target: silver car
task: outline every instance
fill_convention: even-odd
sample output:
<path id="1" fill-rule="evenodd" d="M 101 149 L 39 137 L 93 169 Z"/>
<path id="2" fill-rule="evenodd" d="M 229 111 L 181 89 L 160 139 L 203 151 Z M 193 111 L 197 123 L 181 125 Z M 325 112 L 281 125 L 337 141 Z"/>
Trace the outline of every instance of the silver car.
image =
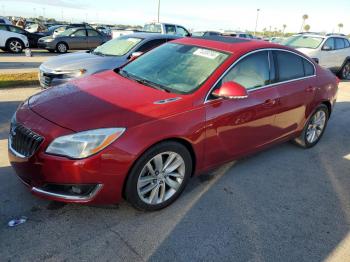
<path id="1" fill-rule="evenodd" d="M 39 66 L 39 77 L 40 83 L 43 88 L 46 88 L 66 82 L 72 79 L 100 72 L 117 68 L 123 65 L 129 61 L 158 46 L 169 41 L 179 38 L 179 36 L 148 33 L 136 33 L 127 35 L 111 40 L 91 51 L 85 52 L 79 52 L 57 56 L 50 59 Z"/>

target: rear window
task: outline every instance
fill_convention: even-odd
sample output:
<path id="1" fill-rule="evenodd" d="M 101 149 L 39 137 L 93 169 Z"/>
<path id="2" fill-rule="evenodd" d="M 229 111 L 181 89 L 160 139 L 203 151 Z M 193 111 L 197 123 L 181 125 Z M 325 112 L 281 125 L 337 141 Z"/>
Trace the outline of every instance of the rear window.
<path id="1" fill-rule="evenodd" d="M 279 81 L 285 81 L 299 78 L 304 77 L 304 68 L 303 59 L 299 56 L 292 53 L 281 51 L 275 51 L 276 58 L 277 62 L 277 66 L 279 75 Z"/>
<path id="2" fill-rule="evenodd" d="M 337 49 L 341 49 L 345 48 L 345 44 L 343 39 L 341 38 L 335 38 L 335 48 Z"/>

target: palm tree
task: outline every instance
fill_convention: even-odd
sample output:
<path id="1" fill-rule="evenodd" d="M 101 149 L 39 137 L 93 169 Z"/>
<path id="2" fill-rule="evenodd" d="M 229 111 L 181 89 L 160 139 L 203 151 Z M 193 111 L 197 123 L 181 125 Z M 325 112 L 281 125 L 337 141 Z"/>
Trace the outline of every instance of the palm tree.
<path id="1" fill-rule="evenodd" d="M 310 24 L 309 26 L 308 24 L 304 26 L 304 30 L 307 32 L 309 32 L 310 28 Z"/>
<path id="2" fill-rule="evenodd" d="M 339 31 L 340 34 L 341 30 L 343 27 L 344 26 L 343 23 L 339 23 L 338 25 Z"/>
<path id="3" fill-rule="evenodd" d="M 283 36 L 285 32 L 285 30 L 287 26 L 286 24 L 283 24 Z"/>
<path id="4" fill-rule="evenodd" d="M 306 14 L 305 13 L 302 17 L 302 23 L 300 31 L 302 31 L 303 27 L 304 28 L 306 20 L 310 17 Z"/>

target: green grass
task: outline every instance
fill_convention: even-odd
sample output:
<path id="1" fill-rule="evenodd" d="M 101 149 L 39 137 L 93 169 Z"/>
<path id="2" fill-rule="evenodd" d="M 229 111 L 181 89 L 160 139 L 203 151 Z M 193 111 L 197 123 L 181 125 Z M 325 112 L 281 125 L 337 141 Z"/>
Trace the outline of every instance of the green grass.
<path id="1" fill-rule="evenodd" d="M 17 74 L 0 74 L 0 88 L 14 87 L 29 86 L 35 85 L 39 85 L 38 77 L 38 73 L 19 73 Z"/>

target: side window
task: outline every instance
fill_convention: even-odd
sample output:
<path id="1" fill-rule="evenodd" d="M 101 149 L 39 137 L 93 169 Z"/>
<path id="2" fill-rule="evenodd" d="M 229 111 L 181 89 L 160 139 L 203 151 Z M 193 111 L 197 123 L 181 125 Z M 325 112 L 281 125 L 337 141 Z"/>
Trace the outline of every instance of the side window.
<path id="1" fill-rule="evenodd" d="M 87 30 L 88 34 L 88 36 L 92 36 L 90 37 L 94 36 L 92 37 L 99 36 L 99 33 L 93 30 Z"/>
<path id="2" fill-rule="evenodd" d="M 2 19 L 0 19 L 0 22 L 1 24 L 5 24 L 5 21 Z M 1 30 L 3 30 L 2 28 Z"/>
<path id="3" fill-rule="evenodd" d="M 136 51 L 137 52 L 143 52 L 143 53 L 147 52 L 152 49 L 166 42 L 168 40 L 166 39 L 154 39 L 156 40 L 151 40 L 145 43 L 139 47 Z"/>
<path id="4" fill-rule="evenodd" d="M 311 76 L 315 74 L 314 70 L 314 66 L 308 61 L 305 59 L 301 59 L 303 60 L 304 70 L 304 75 L 307 76 Z"/>
<path id="5" fill-rule="evenodd" d="M 247 90 L 263 86 L 269 84 L 269 72 L 268 51 L 262 51 L 257 53 L 252 54 L 244 58 L 228 72 L 226 76 L 222 79 L 221 84 L 229 81 L 233 81 L 238 83 L 245 87 Z"/>
<path id="6" fill-rule="evenodd" d="M 335 38 L 335 49 L 341 49 L 345 48 L 345 44 L 343 39 L 341 38 Z"/>
<path id="7" fill-rule="evenodd" d="M 350 45 L 349 40 L 345 39 L 344 40 L 345 44 L 345 48 L 346 48 L 350 47 Z"/>
<path id="8" fill-rule="evenodd" d="M 303 59 L 299 56 L 292 53 L 287 52 L 283 51 L 275 51 L 277 63 L 278 75 L 278 80 L 281 81 L 285 81 L 294 79 L 304 77 L 304 70 Z"/>
<path id="9" fill-rule="evenodd" d="M 16 33 L 22 34 L 25 33 L 24 30 L 21 29 L 16 27 L 10 26 L 9 27 L 10 31 Z"/>
<path id="10" fill-rule="evenodd" d="M 183 36 L 188 36 L 190 35 L 188 31 L 184 28 L 180 26 L 177 26 L 177 34 Z"/>
<path id="11" fill-rule="evenodd" d="M 0 30 L 3 30 L 8 31 L 6 25 L 2 24 L 0 24 Z"/>
<path id="12" fill-rule="evenodd" d="M 324 44 L 322 49 L 325 50 L 334 50 L 335 48 L 334 38 L 328 38 L 330 39 L 326 40 L 325 44 Z"/>
<path id="13" fill-rule="evenodd" d="M 86 30 L 79 30 L 75 32 L 71 35 L 73 36 L 78 37 L 85 37 L 86 35 Z"/>
<path id="14" fill-rule="evenodd" d="M 176 29 L 174 25 L 165 25 L 166 34 L 176 34 Z"/>

